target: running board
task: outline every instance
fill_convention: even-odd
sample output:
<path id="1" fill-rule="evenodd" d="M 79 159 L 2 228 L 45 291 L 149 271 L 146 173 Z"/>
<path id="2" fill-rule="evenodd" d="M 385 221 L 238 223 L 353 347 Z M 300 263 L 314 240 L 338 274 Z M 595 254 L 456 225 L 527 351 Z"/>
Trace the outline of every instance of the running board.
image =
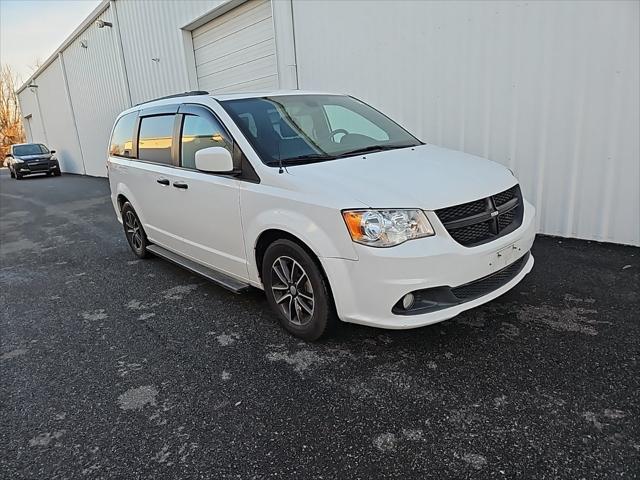
<path id="1" fill-rule="evenodd" d="M 147 250 L 155 255 L 171 262 L 211 281 L 229 290 L 234 293 L 241 293 L 249 288 L 249 284 L 243 282 L 213 269 L 206 267 L 157 245 L 153 244 L 147 246 Z"/>

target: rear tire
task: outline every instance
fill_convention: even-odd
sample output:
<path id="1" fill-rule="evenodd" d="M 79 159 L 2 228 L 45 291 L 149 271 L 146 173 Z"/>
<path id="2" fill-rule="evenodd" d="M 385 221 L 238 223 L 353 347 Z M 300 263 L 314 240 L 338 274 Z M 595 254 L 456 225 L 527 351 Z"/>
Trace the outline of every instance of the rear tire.
<path id="1" fill-rule="evenodd" d="M 148 241 L 140 220 L 132 206 L 129 202 L 125 202 L 122 208 L 121 212 L 125 234 L 130 247 L 134 254 L 139 258 L 143 259 L 148 257 L 149 253 L 147 250 Z"/>
<path id="2" fill-rule="evenodd" d="M 295 242 L 285 239 L 281 239 L 272 243 L 266 250 L 262 264 L 262 278 L 267 300 L 283 327 L 293 335 L 308 341 L 315 341 L 333 331 L 337 323 L 337 318 L 333 301 L 328 283 L 319 266 L 307 251 Z"/>

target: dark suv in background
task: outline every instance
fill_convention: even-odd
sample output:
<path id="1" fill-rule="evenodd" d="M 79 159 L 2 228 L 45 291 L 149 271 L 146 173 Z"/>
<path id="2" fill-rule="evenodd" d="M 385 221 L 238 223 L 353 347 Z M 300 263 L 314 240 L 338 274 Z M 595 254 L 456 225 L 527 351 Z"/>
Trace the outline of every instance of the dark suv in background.
<path id="1" fill-rule="evenodd" d="M 56 150 L 49 150 L 45 145 L 37 143 L 12 144 L 5 163 L 8 167 L 12 178 L 21 179 L 23 176 L 43 173 L 49 175 L 61 176 L 61 172 L 58 160 L 54 156 Z"/>

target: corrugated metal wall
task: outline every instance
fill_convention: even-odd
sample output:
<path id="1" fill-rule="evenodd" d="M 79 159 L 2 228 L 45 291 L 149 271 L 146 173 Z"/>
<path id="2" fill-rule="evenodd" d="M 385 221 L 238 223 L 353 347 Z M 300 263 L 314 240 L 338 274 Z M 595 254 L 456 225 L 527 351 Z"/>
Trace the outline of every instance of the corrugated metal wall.
<path id="1" fill-rule="evenodd" d="M 58 58 L 36 78 L 35 82 L 38 86 L 37 91 L 49 148 L 57 151 L 56 155 L 60 162 L 63 172 L 84 173 L 81 154 L 78 143 L 67 95 L 65 91 L 64 82 L 60 59 Z"/>
<path id="2" fill-rule="evenodd" d="M 132 0 L 120 0 L 115 2 L 122 35 L 122 42 L 133 104 L 166 95 L 189 90 L 189 85 L 181 27 L 223 3 L 223 0 L 186 0 L 178 2 L 151 2 Z"/>
<path id="3" fill-rule="evenodd" d="M 639 50 L 639 2 L 464 2 L 342 1 L 337 9 L 326 1 L 293 1 L 299 88 L 346 92 L 367 100 L 408 127 L 425 141 L 484 156 L 511 167 L 520 179 L 526 196 L 538 207 L 540 231 L 551 234 L 640 245 Z"/>
<path id="4" fill-rule="evenodd" d="M 531 2 L 341 1 L 339 7 L 326 0 L 293 0 L 296 57 L 294 61 L 290 38 L 288 0 L 275 0 L 279 73 L 287 72 L 286 86 L 351 93 L 379 107 L 426 141 L 477 154 L 505 164 L 516 172 L 529 199 L 538 206 L 540 230 L 544 233 L 640 245 L 640 143 L 639 2 Z M 87 174 L 103 176 L 108 139 L 115 116 L 131 104 L 140 102 L 189 89 L 195 83 L 195 64 L 181 27 L 223 4 L 223 0 L 190 0 L 179 2 L 114 1 L 100 17 L 115 24 L 99 30 L 93 22 L 63 51 L 80 144 L 72 147 L 73 136 L 63 102 L 67 93 L 60 86 L 61 67 L 57 59 L 35 78 L 43 83 L 36 95 L 26 88 L 19 95 L 24 117 L 30 114 L 34 141 L 45 141 L 65 152 L 64 168 L 77 172 L 81 147 Z M 43 127 L 36 99 L 47 119 Z M 118 45 L 118 21 L 122 40 L 122 54 Z"/>
<path id="5" fill-rule="evenodd" d="M 63 55 L 75 117 L 87 174 L 97 176 L 106 176 L 106 162 L 109 138 L 114 120 L 119 113 L 130 106 L 124 85 L 122 66 L 117 44 L 117 31 L 112 28 L 99 28 L 93 23 L 63 51 Z M 105 21 L 113 22 L 112 11 L 108 9 L 98 18 Z M 81 46 L 81 42 L 86 42 L 86 49 Z M 65 95 L 62 90 L 59 95 Z"/>
<path id="6" fill-rule="evenodd" d="M 28 88 L 18 94 L 22 117 L 25 124 L 25 128 L 28 142 L 38 142 L 47 143 L 45 133 L 41 119 L 37 99 L 37 91 L 33 92 Z"/>

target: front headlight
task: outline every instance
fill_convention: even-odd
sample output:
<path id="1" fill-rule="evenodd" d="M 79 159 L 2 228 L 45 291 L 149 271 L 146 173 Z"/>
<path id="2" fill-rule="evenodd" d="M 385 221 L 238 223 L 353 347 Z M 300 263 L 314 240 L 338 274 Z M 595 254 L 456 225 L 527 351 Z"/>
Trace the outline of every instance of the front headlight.
<path id="1" fill-rule="evenodd" d="M 24 163 L 24 161 L 18 158 L 14 158 L 14 162 L 17 163 Z"/>
<path id="2" fill-rule="evenodd" d="M 408 240 L 430 236 L 434 235 L 434 231 L 423 211 L 415 209 L 379 209 L 375 210 L 349 210 L 341 212 L 353 241 L 366 245 L 380 247 L 388 247 L 400 244 Z"/>

